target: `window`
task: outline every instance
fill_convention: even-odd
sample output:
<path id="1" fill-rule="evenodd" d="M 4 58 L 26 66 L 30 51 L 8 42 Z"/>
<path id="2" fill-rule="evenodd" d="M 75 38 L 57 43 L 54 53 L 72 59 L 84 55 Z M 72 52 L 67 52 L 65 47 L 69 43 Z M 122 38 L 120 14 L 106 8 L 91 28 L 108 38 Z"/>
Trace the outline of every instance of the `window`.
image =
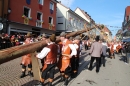
<path id="1" fill-rule="evenodd" d="M 38 12 L 37 15 L 37 20 L 42 20 L 42 13 Z"/>
<path id="2" fill-rule="evenodd" d="M 42 27 L 42 22 L 43 24 L 42 17 L 42 13 L 38 12 L 37 15 L 37 19 L 36 26 L 38 27 Z"/>
<path id="3" fill-rule="evenodd" d="M 71 19 L 71 26 L 73 26 L 73 19 Z"/>
<path id="4" fill-rule="evenodd" d="M 63 17 L 58 17 L 58 24 L 63 24 Z"/>
<path id="5" fill-rule="evenodd" d="M 24 14 L 26 17 L 30 17 L 30 12 L 31 12 L 30 8 L 26 7 L 24 7 Z"/>
<path id="6" fill-rule="evenodd" d="M 50 10 L 54 10 L 54 5 L 51 1 L 50 4 Z"/>
<path id="7" fill-rule="evenodd" d="M 53 18 L 51 17 L 49 17 L 49 23 L 52 24 L 53 24 Z"/>
<path id="8" fill-rule="evenodd" d="M 44 0 L 38 0 L 38 3 L 42 5 L 43 5 Z"/>

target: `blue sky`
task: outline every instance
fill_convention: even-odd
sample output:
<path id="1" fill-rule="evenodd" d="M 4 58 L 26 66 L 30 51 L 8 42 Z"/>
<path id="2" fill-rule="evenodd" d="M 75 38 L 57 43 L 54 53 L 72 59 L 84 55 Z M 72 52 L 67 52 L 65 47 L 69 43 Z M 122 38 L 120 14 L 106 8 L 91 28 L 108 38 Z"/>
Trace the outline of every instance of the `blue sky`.
<path id="1" fill-rule="evenodd" d="M 114 37 L 115 35 L 120 28 L 118 27 L 122 27 L 122 23 L 124 18 L 125 8 L 128 6 L 130 6 L 130 0 L 60 0 L 62 4 L 63 4 L 68 7 L 70 7 L 70 9 L 74 10 L 78 7 L 87 12 L 96 23 L 98 23 L 106 25 L 111 31 Z M 109 26 L 114 26 L 112 27 Z M 119 28 L 116 28 L 117 27 Z"/>

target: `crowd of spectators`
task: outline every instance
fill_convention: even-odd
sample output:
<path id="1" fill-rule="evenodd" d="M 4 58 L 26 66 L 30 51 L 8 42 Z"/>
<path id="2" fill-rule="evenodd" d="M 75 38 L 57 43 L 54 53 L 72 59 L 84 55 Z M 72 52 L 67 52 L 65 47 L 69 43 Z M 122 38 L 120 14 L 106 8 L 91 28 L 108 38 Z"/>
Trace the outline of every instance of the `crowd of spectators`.
<path id="1" fill-rule="evenodd" d="M 0 49 L 4 49 L 9 48 L 15 46 L 17 46 L 23 44 L 23 43 L 25 39 L 26 35 L 16 34 L 12 34 L 10 35 L 5 33 L 1 33 L 3 34 L 0 34 Z M 37 41 L 41 40 L 41 36 L 39 36 L 33 35 L 32 38 L 33 41 Z"/>

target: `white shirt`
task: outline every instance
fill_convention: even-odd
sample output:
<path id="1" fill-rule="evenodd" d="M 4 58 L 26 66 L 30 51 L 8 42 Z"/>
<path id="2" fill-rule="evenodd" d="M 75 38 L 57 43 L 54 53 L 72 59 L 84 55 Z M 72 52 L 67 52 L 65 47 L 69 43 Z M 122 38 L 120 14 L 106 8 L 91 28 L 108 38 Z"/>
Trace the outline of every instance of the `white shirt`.
<path id="1" fill-rule="evenodd" d="M 46 47 L 44 47 L 40 53 L 38 53 L 36 57 L 40 59 L 44 59 L 42 58 L 46 57 L 46 55 L 52 50 L 50 48 Z M 47 44 L 49 45 L 54 43 L 55 42 L 51 42 L 49 43 Z M 58 50 L 59 52 L 59 49 Z"/>
<path id="2" fill-rule="evenodd" d="M 80 47 L 76 44 L 74 44 L 75 48 L 78 49 Z"/>
<path id="3" fill-rule="evenodd" d="M 116 47 L 119 45 L 115 44 L 114 43 L 114 48 L 112 49 L 116 50 Z"/>
<path id="4" fill-rule="evenodd" d="M 40 59 L 42 59 L 50 52 L 50 48 L 44 47 L 40 53 L 39 54 L 38 53 L 36 57 Z"/>

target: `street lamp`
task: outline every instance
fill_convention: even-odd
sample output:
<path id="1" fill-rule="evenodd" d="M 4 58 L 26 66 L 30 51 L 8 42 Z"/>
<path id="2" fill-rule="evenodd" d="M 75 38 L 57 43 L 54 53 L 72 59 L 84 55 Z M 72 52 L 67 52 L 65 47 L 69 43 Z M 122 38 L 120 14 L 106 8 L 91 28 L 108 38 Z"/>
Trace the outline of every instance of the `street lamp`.
<path id="1" fill-rule="evenodd" d="M 3 24 L 1 22 L 0 24 L 0 30 L 4 29 L 3 28 Z"/>
<path id="2" fill-rule="evenodd" d="M 11 9 L 9 7 L 8 9 L 8 13 L 11 13 Z"/>

